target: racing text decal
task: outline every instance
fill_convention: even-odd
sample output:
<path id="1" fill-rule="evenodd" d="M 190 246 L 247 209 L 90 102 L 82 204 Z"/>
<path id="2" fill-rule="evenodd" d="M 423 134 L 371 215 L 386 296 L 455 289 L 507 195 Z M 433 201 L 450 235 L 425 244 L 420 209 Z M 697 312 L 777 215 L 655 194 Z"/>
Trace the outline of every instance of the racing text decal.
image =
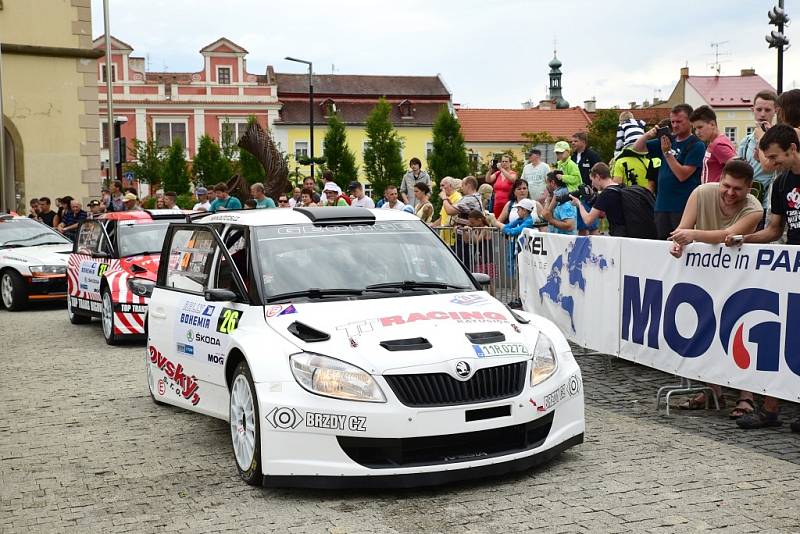
<path id="1" fill-rule="evenodd" d="M 168 376 L 180 389 L 177 393 L 187 400 L 191 401 L 193 405 L 197 405 L 201 399 L 197 392 L 199 385 L 195 377 L 184 374 L 182 364 L 176 365 L 163 355 L 154 347 L 148 347 L 150 358 L 150 362 L 154 364 Z"/>

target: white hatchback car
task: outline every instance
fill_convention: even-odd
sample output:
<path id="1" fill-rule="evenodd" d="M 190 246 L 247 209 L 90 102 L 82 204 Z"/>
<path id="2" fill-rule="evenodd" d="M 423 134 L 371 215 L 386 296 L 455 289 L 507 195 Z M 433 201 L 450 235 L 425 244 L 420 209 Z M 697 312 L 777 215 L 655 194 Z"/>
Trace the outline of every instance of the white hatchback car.
<path id="1" fill-rule="evenodd" d="M 510 309 L 479 288 L 489 277 L 470 274 L 438 236 L 416 217 L 399 211 L 338 207 L 235 211 L 206 215 L 192 223 L 171 225 L 164 244 L 156 286 L 150 299 L 146 366 L 149 386 L 153 399 L 229 421 L 235 460 L 240 475 L 248 484 L 315 487 L 397 487 L 430 485 L 521 470 L 537 464 L 584 440 L 584 407 L 581 374 L 566 340 L 554 324 L 538 316 Z"/>

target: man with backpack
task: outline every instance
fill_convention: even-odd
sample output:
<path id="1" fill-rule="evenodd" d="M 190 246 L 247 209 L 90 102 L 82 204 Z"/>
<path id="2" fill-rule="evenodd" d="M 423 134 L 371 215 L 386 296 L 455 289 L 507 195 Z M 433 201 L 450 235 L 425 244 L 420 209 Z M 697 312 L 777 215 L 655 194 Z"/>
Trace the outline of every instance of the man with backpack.
<path id="1" fill-rule="evenodd" d="M 570 195 L 571 202 L 577 209 L 585 225 L 591 225 L 600 218 L 607 218 L 610 226 L 610 235 L 622 237 L 649 238 L 655 238 L 655 225 L 653 221 L 653 205 L 654 199 L 649 191 L 637 185 L 628 187 L 615 182 L 610 175 L 610 169 L 605 163 L 599 162 L 594 165 L 590 172 L 591 185 L 600 192 L 588 212 L 580 200 Z"/>
<path id="2" fill-rule="evenodd" d="M 666 239 L 679 223 L 690 194 L 699 185 L 705 151 L 705 144 L 692 134 L 689 117 L 694 109 L 687 104 L 680 104 L 672 108 L 670 114 L 671 130 L 657 128 L 653 128 L 635 142 L 632 148 L 638 152 L 647 151 L 649 157 L 658 157 L 663 159 L 659 170 L 657 184 L 654 216 L 659 239 Z"/>

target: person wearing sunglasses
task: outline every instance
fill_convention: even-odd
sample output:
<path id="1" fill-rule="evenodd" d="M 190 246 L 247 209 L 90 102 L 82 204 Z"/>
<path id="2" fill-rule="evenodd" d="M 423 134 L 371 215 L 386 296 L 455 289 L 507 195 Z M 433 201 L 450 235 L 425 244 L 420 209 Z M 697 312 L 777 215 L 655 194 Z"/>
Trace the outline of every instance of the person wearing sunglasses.
<path id="1" fill-rule="evenodd" d="M 278 199 L 278 208 L 289 208 L 290 206 L 288 197 L 285 195 L 281 195 Z"/>

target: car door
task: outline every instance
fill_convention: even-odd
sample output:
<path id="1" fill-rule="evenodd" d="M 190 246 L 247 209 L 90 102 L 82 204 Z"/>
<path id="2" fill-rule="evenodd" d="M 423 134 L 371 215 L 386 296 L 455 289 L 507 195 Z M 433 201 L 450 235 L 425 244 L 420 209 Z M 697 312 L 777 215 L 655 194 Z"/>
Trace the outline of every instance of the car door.
<path id="1" fill-rule="evenodd" d="M 102 277 L 109 266 L 109 260 L 110 242 L 101 221 L 89 220 L 83 222 L 78 229 L 74 247 L 68 263 L 68 291 L 71 306 L 75 309 L 85 313 L 100 316 L 100 286 Z"/>
<path id="2" fill-rule="evenodd" d="M 216 288 L 220 262 L 231 263 L 230 258 L 215 229 L 205 225 L 172 225 L 166 237 L 157 283 L 150 301 L 149 316 L 149 347 L 151 362 L 157 369 L 157 393 L 167 396 L 173 394 L 180 404 L 186 402 L 214 414 L 227 412 L 227 387 L 224 374 L 224 363 L 231 345 L 230 336 L 235 330 L 245 306 L 235 300 L 244 300 L 240 281 L 234 278 L 235 299 L 231 302 L 207 300 L 206 291 Z M 183 383 L 178 383 L 171 374 L 178 377 Z"/>

